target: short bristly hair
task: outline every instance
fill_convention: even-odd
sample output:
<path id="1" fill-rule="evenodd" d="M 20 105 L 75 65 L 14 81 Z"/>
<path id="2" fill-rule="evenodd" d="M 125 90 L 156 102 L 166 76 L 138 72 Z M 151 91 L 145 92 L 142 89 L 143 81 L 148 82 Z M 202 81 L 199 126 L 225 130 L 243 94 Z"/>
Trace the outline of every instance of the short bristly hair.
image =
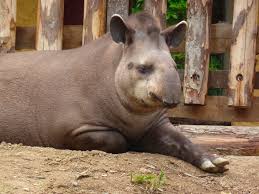
<path id="1" fill-rule="evenodd" d="M 133 29 L 142 31 L 148 33 L 146 34 L 156 33 L 160 33 L 161 29 L 161 26 L 158 19 L 157 19 L 153 16 L 150 14 L 146 12 L 143 12 L 139 13 L 130 15 L 126 21 L 127 25 L 131 28 Z"/>

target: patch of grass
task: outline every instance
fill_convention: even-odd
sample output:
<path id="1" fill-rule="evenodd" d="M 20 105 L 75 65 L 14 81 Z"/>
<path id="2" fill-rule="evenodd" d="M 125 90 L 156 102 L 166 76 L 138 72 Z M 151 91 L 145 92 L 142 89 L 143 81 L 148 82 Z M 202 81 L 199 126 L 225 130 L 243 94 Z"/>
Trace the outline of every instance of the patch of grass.
<path id="1" fill-rule="evenodd" d="M 131 182 L 134 184 L 142 185 L 145 186 L 145 189 L 150 191 L 154 191 L 161 190 L 161 187 L 164 185 L 165 181 L 165 175 L 163 171 L 159 171 L 161 172 L 158 174 L 151 173 L 145 174 L 131 174 Z"/>

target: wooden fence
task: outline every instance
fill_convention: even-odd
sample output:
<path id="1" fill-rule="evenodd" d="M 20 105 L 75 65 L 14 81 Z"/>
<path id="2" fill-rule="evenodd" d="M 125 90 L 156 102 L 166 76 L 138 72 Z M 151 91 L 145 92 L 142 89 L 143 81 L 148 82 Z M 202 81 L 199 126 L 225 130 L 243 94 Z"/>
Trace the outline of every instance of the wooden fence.
<path id="1" fill-rule="evenodd" d="M 258 18 L 258 0 L 247 0 L 225 1 L 228 18 L 221 22 L 211 24 L 211 19 L 213 14 L 212 7 L 212 0 L 187 0 L 187 18 L 189 26 L 187 34 L 186 41 L 177 48 L 170 49 L 173 52 L 186 52 L 186 59 L 185 70 L 179 70 L 180 75 L 183 82 L 183 93 L 182 104 L 175 109 L 169 111 L 170 116 L 177 118 L 186 118 L 198 120 L 217 121 L 259 121 L 259 98 L 254 95 L 259 90 L 259 59 L 256 55 L 259 51 L 259 44 L 256 48 L 256 40 L 259 40 L 257 32 Z M 16 26 L 17 3 L 27 0 L 0 0 L 0 52 L 13 52 L 16 50 L 30 50 L 34 49 L 41 50 L 56 50 L 73 48 L 78 47 L 103 35 L 108 29 L 108 24 L 113 13 L 118 13 L 125 17 L 129 14 L 132 1 L 124 0 L 80 0 L 71 2 L 66 0 L 38 0 L 37 9 L 37 22 L 36 26 Z M 166 20 L 167 0 L 145 0 L 144 9 L 158 17 L 164 29 L 166 26 Z M 225 70 L 209 71 L 209 64 L 210 54 L 224 54 L 225 58 Z M 208 96 L 207 91 L 212 88 L 220 88 L 226 91 L 223 96 Z M 77 15 L 82 15 L 82 22 L 68 22 L 72 14 Z M 37 4 L 37 0 L 33 1 Z M 81 9 L 83 13 L 79 13 Z"/>

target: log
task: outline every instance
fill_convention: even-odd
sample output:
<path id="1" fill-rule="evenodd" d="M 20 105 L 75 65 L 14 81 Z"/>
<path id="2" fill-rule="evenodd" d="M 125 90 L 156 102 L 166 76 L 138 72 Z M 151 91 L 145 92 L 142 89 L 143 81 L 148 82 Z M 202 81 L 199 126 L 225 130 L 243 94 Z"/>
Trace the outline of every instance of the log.
<path id="1" fill-rule="evenodd" d="M 96 39 L 103 35 L 105 33 L 106 21 L 106 0 L 85 0 L 84 3 L 84 14 L 83 31 L 82 44 L 86 44 L 91 41 Z"/>
<path id="2" fill-rule="evenodd" d="M 207 93 L 208 75 L 209 64 L 210 52 L 210 26 L 212 7 L 212 0 L 199 0 L 195 1 L 191 0 L 187 0 L 187 5 L 188 9 L 187 14 L 187 19 L 189 27 L 187 31 L 186 46 L 186 59 L 184 79 L 184 89 L 183 87 L 184 95 L 184 104 L 194 104 L 205 105 L 205 97 Z"/>
<path id="3" fill-rule="evenodd" d="M 16 24 L 16 0 L 1 0 L 0 3 L 0 53 L 14 52 L 15 50 L 15 44 Z"/>
<path id="4" fill-rule="evenodd" d="M 161 29 L 167 28 L 166 27 L 166 20 L 167 4 L 167 0 L 158 0 L 160 1 L 154 0 L 145 0 L 144 3 L 144 11 L 151 13 L 154 16 L 160 21 Z"/>
<path id="5" fill-rule="evenodd" d="M 256 45 L 257 24 L 258 0 L 243 0 L 241 1 L 236 1 L 234 5 L 233 21 L 232 30 L 232 43 L 230 51 L 230 60 L 229 85 L 229 93 L 228 104 L 229 106 L 242 107 L 246 108 L 251 106 L 252 97 L 253 91 L 253 81 L 255 65 Z"/>
<path id="6" fill-rule="evenodd" d="M 259 155 L 259 127 L 255 127 L 233 126 L 217 126 L 195 125 L 180 125 L 175 128 L 184 134 L 191 139 L 192 142 L 213 153 L 225 154 L 230 155 Z"/>
<path id="7" fill-rule="evenodd" d="M 125 20 L 128 17 L 129 13 L 129 1 L 127 0 L 108 0 L 107 7 L 107 21 L 106 25 L 107 33 L 109 30 L 110 20 L 113 14 L 118 14 L 122 16 Z"/>
<path id="8" fill-rule="evenodd" d="M 63 23 L 64 9 L 64 0 L 39 0 L 38 3 L 37 23 L 36 40 L 36 49 L 39 50 L 61 50 L 62 48 Z"/>

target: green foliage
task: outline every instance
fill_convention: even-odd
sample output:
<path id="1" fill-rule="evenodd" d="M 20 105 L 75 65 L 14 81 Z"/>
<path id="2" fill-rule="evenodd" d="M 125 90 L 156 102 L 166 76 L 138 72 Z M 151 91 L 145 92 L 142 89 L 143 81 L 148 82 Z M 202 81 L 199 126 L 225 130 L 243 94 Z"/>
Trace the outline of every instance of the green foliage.
<path id="1" fill-rule="evenodd" d="M 208 91 L 208 96 L 223 96 L 224 94 L 224 89 L 222 88 L 209 88 Z"/>
<path id="2" fill-rule="evenodd" d="M 133 3 L 133 5 L 131 9 L 131 12 L 134 13 L 141 12 L 139 11 L 143 10 L 144 0 L 135 0 Z"/>
<path id="3" fill-rule="evenodd" d="M 166 15 L 167 25 L 169 25 L 169 26 L 177 23 L 182 20 L 186 20 L 186 10 L 187 8 L 186 3 L 187 5 L 186 0 L 168 0 L 167 3 L 167 13 Z"/>
<path id="4" fill-rule="evenodd" d="M 165 175 L 163 171 L 159 171 L 161 172 L 158 174 L 151 173 L 149 174 L 137 174 L 135 175 L 131 174 L 131 182 L 135 184 L 144 185 L 146 189 L 150 191 L 154 191 L 158 190 L 162 187 L 165 182 Z"/>
<path id="5" fill-rule="evenodd" d="M 171 53 L 171 55 L 177 65 L 177 69 L 184 69 L 185 63 L 185 53 Z"/>
<path id="6" fill-rule="evenodd" d="M 224 66 L 223 61 L 223 56 L 221 55 L 212 55 L 210 56 L 210 60 L 209 69 L 212 70 L 216 70 L 223 69 Z"/>

